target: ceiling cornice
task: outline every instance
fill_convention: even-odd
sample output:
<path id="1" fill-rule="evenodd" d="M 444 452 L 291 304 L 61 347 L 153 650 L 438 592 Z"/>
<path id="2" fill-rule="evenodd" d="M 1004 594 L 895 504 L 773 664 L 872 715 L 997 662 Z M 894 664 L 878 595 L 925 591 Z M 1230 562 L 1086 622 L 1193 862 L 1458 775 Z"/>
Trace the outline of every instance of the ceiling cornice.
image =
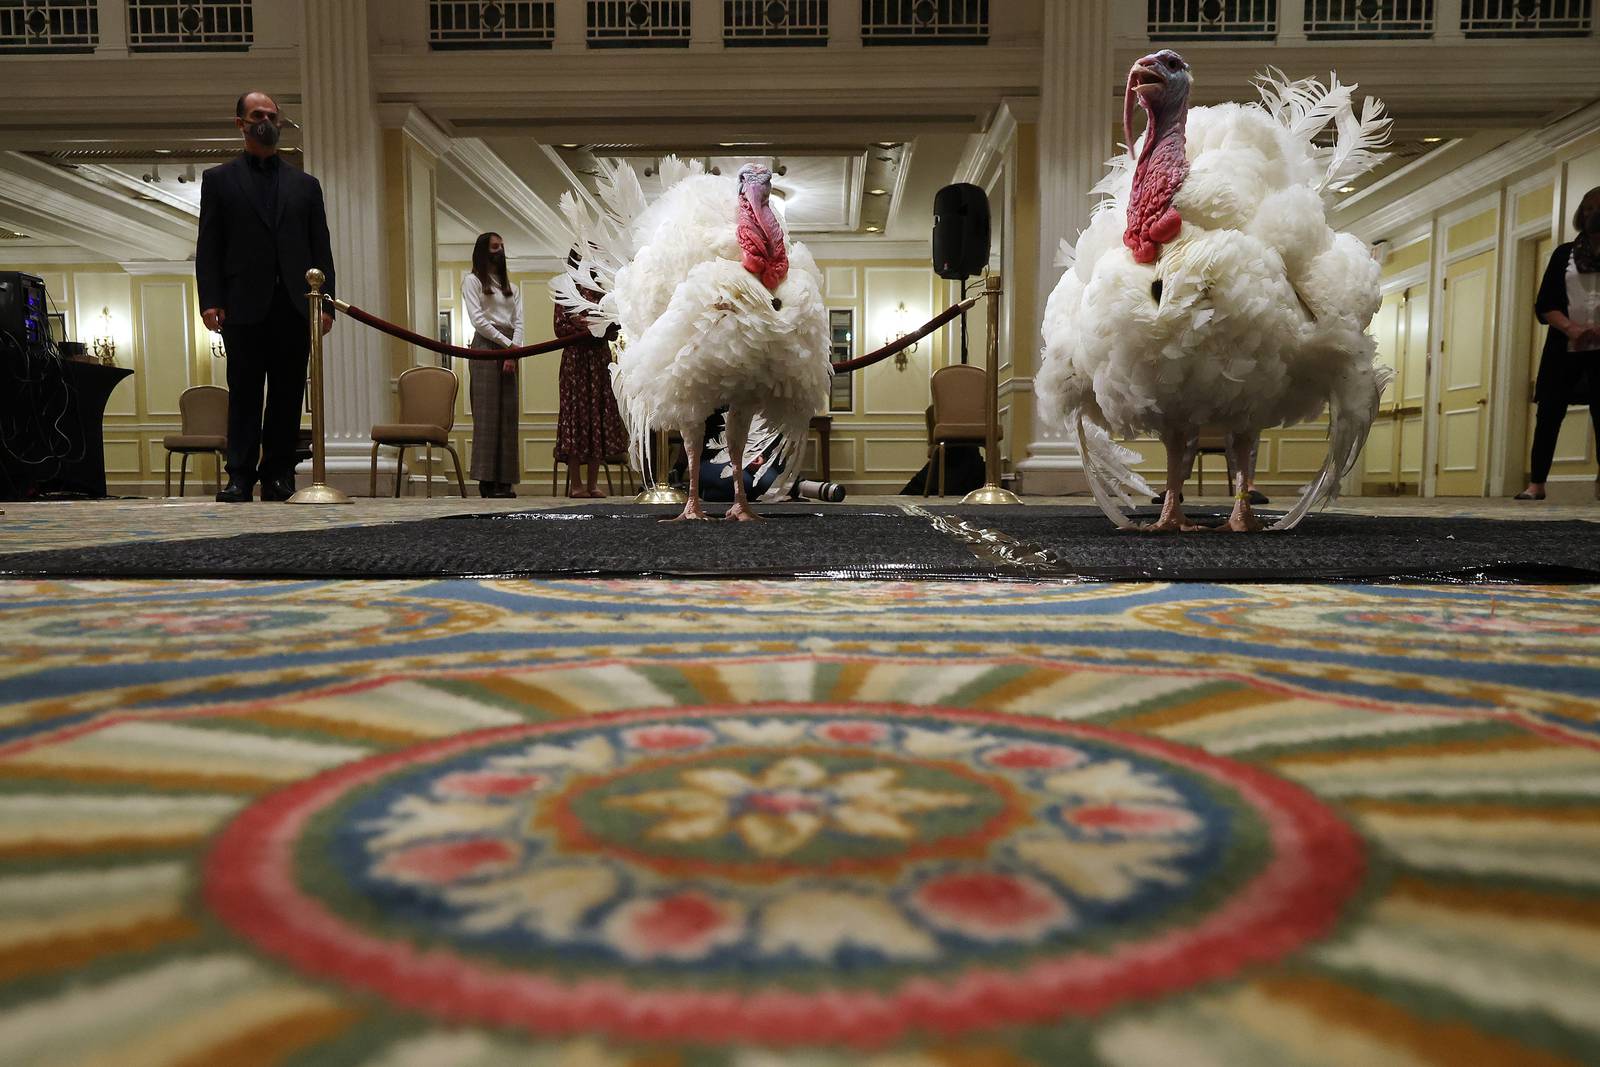
<path id="1" fill-rule="evenodd" d="M 55 185 L 50 185 L 13 169 L 22 157 L 9 154 L 0 158 L 0 200 L 11 204 L 9 214 L 18 219 L 44 219 L 42 228 L 29 221 L 21 227 L 24 232 L 48 231 L 101 253 L 111 260 L 150 259 L 175 260 L 193 253 L 193 237 L 186 239 L 136 220 Z M 76 178 L 82 185 L 95 188 L 91 183 Z"/>
<path id="2" fill-rule="evenodd" d="M 457 138 L 442 160 L 488 201 L 535 236 L 547 242 L 547 250 L 553 254 L 555 249 L 568 247 L 571 238 L 564 218 L 541 199 L 488 145 L 478 138 Z"/>
<path id="3" fill-rule="evenodd" d="M 1544 163 L 1573 141 L 1600 130 L 1600 99 L 1547 126 L 1522 135 L 1444 174 L 1417 191 L 1364 215 L 1347 221 L 1336 214 L 1339 226 L 1369 243 L 1389 236 L 1421 217 L 1429 216 L 1457 200 L 1495 185 L 1516 173 Z"/>
<path id="4" fill-rule="evenodd" d="M 380 103 L 376 109 L 380 124 L 385 128 L 401 130 L 437 159 L 441 159 L 449 153 L 453 140 L 452 134 L 415 105 L 408 103 Z"/>

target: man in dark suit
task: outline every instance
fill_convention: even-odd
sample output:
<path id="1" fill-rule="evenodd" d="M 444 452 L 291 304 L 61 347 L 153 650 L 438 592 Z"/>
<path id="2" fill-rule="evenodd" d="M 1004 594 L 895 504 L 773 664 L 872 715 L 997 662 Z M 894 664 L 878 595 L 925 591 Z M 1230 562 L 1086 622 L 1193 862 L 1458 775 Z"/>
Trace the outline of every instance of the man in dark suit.
<path id="1" fill-rule="evenodd" d="M 206 328 L 222 332 L 226 349 L 229 408 L 227 463 L 229 481 L 216 498 L 224 502 L 249 501 L 258 479 L 262 481 L 262 500 L 287 500 L 293 492 L 298 433 L 310 345 L 304 277 L 309 268 L 320 268 L 327 277 L 323 292 L 334 293 L 334 270 L 322 190 L 317 179 L 283 163 L 276 152 L 283 118 L 271 96 L 251 91 L 238 99 L 235 122 L 244 137 L 245 151 L 239 158 L 203 172 L 196 264 L 198 298 Z M 320 326 L 325 335 L 332 327 L 332 315 L 323 311 Z"/>

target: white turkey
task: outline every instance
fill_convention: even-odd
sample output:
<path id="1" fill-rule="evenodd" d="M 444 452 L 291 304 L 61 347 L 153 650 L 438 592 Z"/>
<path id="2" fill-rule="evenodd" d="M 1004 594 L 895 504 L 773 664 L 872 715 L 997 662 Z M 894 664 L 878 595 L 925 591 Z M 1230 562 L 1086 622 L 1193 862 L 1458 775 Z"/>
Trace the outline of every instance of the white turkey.
<path id="1" fill-rule="evenodd" d="M 1195 530 L 1178 506 L 1187 448 L 1202 429 L 1226 430 L 1235 478 L 1235 507 L 1223 529 L 1261 530 L 1245 491 L 1252 479 L 1251 454 L 1262 429 L 1313 419 L 1328 407 L 1329 456 L 1297 502 L 1272 528 L 1291 529 L 1314 504 L 1333 498 L 1363 445 L 1391 371 L 1374 363 L 1375 344 L 1366 331 L 1380 303 L 1378 265 L 1360 239 L 1331 229 L 1325 216 L 1329 193 L 1379 162 L 1389 123 L 1380 103 L 1368 97 L 1358 113 L 1351 86 L 1311 79 L 1290 82 L 1275 70 L 1257 80 L 1262 103 L 1189 108 L 1191 72 L 1180 54 L 1162 49 L 1135 62 L 1128 77 L 1124 114 L 1128 153 L 1114 158 L 1095 192 L 1104 196 L 1075 249 L 1062 242 L 1067 270 L 1049 298 L 1043 322 L 1044 354 L 1038 381 L 1041 415 L 1077 433 L 1089 482 L 1099 505 L 1121 528 L 1133 525 L 1111 497 L 1149 489 L 1124 464 L 1129 455 L 1110 439 L 1154 432 L 1167 449 L 1167 475 L 1161 517 L 1145 531 Z M 1135 103 L 1148 114 L 1140 141 L 1131 137 Z"/>
<path id="2" fill-rule="evenodd" d="M 616 395 L 633 443 L 635 464 L 646 470 L 648 430 L 678 429 L 688 453 L 689 492 L 682 519 L 705 518 L 699 495 L 699 471 L 705 419 L 726 405 L 726 434 L 732 454 L 742 455 L 752 416 L 758 414 L 783 437 L 776 460 L 789 466 L 805 443 L 810 418 L 826 403 L 832 370 L 821 274 L 803 244 L 789 244 L 771 198 L 772 173 L 763 164 L 745 164 L 734 179 L 706 173 L 699 163 L 668 158 L 661 166 L 662 193 L 648 205 L 637 176 L 628 164 L 602 165 L 599 187 L 605 210 L 595 219 L 568 194 L 561 204 L 585 254 L 551 285 L 556 302 L 587 315 L 590 328 L 598 337 L 614 322 L 620 327 L 622 348 L 612 372 Z M 730 519 L 755 519 L 741 479 L 735 479 Z M 599 300 L 588 299 L 583 290 L 600 291 Z"/>

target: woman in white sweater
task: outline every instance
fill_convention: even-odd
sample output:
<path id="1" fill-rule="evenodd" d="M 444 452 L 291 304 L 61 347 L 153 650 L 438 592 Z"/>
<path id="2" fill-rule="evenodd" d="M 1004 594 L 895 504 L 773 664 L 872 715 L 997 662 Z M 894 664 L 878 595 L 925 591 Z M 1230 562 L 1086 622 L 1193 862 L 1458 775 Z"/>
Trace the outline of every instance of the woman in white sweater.
<path id="1" fill-rule="evenodd" d="M 470 473 L 479 483 L 480 494 L 485 497 L 514 497 L 514 486 L 520 479 L 518 417 L 518 360 L 501 361 L 472 360 L 470 364 L 470 396 L 474 428 Z M 525 343 L 522 294 L 508 282 L 504 242 L 498 233 L 483 233 L 476 239 L 471 269 L 461 281 L 466 315 L 474 330 L 473 347 L 488 348 L 518 347 Z"/>

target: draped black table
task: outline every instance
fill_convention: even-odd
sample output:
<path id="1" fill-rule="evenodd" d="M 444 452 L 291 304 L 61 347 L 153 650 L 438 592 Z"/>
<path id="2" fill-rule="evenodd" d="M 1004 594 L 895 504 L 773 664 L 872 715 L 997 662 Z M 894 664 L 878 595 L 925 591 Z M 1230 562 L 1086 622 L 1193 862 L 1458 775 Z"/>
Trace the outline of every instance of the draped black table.
<path id="1" fill-rule="evenodd" d="M 99 498 L 107 496 L 107 488 L 103 447 L 103 417 L 110 396 L 116 385 L 133 373 L 131 369 L 78 359 L 61 360 L 69 390 L 68 406 L 60 427 L 69 439 L 58 473 L 44 482 L 40 488 L 47 492 L 65 492 Z"/>

